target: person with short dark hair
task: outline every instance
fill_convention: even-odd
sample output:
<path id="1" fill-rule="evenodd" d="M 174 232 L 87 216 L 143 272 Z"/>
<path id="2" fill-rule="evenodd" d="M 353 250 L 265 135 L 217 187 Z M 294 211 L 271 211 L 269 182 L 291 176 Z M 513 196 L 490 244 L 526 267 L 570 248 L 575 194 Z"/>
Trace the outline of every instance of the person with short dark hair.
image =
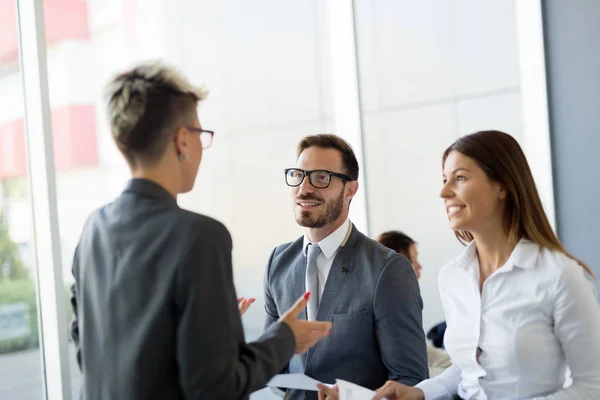
<path id="1" fill-rule="evenodd" d="M 305 137 L 298 145 L 296 166 L 284 170 L 285 182 L 290 188 L 295 221 L 304 228 L 304 235 L 293 242 L 276 247 L 270 256 L 265 275 L 265 291 L 266 327 L 275 322 L 300 292 L 311 291 L 311 298 L 301 318 L 333 322 L 332 334 L 304 355 L 293 357 L 286 370 L 291 373 L 303 373 L 322 382 L 334 383 L 336 379 L 351 380 L 373 389 L 390 379 L 412 386 L 428 376 L 425 340 L 422 324 L 422 301 L 416 276 L 406 258 L 386 248 L 359 232 L 348 218 L 350 202 L 358 189 L 359 164 L 350 145 L 340 137 L 328 133 Z M 292 390 L 287 392 L 287 399 L 317 399 L 317 393 Z"/>

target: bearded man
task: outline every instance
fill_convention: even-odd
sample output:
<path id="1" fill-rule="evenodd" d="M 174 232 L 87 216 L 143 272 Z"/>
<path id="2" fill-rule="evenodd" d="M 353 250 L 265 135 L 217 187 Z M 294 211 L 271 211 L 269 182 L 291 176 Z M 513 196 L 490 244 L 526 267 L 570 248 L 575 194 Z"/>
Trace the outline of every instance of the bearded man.
<path id="1" fill-rule="evenodd" d="M 296 167 L 285 169 L 285 182 L 290 188 L 296 222 L 304 228 L 304 235 L 293 242 L 278 246 L 272 252 L 265 272 L 265 328 L 275 321 L 306 291 L 312 292 L 307 307 L 298 317 L 312 321 L 333 321 L 333 328 L 330 335 L 307 352 L 292 358 L 285 372 L 303 373 L 322 382 L 333 383 L 337 379 L 343 379 L 374 390 L 390 380 L 413 386 L 428 377 L 427 356 L 422 321 L 422 300 L 416 276 L 409 262 L 404 256 L 386 248 L 358 231 L 348 218 L 350 204 L 359 187 L 358 181 L 359 167 L 356 157 L 350 145 L 340 137 L 330 134 L 306 136 L 298 145 Z M 287 399 L 317 399 L 317 392 L 294 390 L 287 390 Z"/>

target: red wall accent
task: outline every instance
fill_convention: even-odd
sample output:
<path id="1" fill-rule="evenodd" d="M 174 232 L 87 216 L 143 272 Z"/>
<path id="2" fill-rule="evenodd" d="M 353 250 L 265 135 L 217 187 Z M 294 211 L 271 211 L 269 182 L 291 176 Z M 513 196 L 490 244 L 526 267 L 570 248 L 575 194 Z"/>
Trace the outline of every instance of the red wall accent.
<path id="1" fill-rule="evenodd" d="M 26 173 L 26 149 L 24 131 L 24 119 L 20 119 L 11 121 L 0 125 L 0 179 L 19 176 L 24 176 Z"/>
<path id="2" fill-rule="evenodd" d="M 98 164 L 96 133 L 95 107 L 92 105 L 71 105 L 53 110 L 52 115 L 53 142 L 54 146 L 55 164 L 58 170 L 63 170 L 72 168 L 77 166 L 94 165 Z"/>
<path id="3" fill-rule="evenodd" d="M 90 38 L 88 21 L 87 0 L 43 0 L 46 40 L 49 45 L 62 40 L 69 39 L 80 39 L 85 40 Z M 0 0 L 0 64 L 12 62 L 18 58 L 18 38 L 17 15 L 16 4 L 15 0 Z"/>
<path id="4" fill-rule="evenodd" d="M 0 0 L 0 64 L 8 63 L 18 58 L 18 39 L 17 20 L 16 1 L 12 0 Z"/>
<path id="5" fill-rule="evenodd" d="M 98 160 L 96 134 L 96 128 L 95 109 L 93 105 L 69 105 L 52 110 L 51 114 L 52 124 L 55 165 L 58 171 L 84 166 L 98 165 Z M 24 118 L 0 124 L 0 179 L 22 176 L 26 175 L 27 163 Z"/>

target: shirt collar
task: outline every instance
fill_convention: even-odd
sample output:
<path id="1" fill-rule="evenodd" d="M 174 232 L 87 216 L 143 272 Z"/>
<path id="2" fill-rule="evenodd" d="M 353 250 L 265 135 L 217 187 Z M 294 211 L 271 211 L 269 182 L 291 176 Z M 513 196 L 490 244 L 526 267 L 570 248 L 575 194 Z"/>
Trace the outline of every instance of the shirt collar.
<path id="1" fill-rule="evenodd" d="M 478 263 L 476 250 L 475 241 L 471 241 L 467 246 L 457 257 L 455 265 L 457 267 L 466 270 L 468 270 Z"/>
<path id="2" fill-rule="evenodd" d="M 524 269 L 531 269 L 535 268 L 536 261 L 539 250 L 539 245 L 523 237 L 519 242 L 502 268 L 509 271 L 516 267 Z M 460 268 L 466 270 L 477 267 L 478 263 L 475 242 L 473 241 L 468 244 L 466 248 L 458 257 L 455 265 Z"/>
<path id="3" fill-rule="evenodd" d="M 350 220 L 346 219 L 344 223 L 333 232 L 316 244 L 320 247 L 320 248 L 324 256 L 328 259 L 332 257 L 338 249 L 345 241 L 349 230 L 350 224 Z M 303 245 L 303 253 L 306 257 L 307 246 L 311 243 L 307 236 L 304 234 Z"/>
<path id="4" fill-rule="evenodd" d="M 174 207 L 178 207 L 177 200 L 163 187 L 157 183 L 147 179 L 137 178 L 132 178 L 126 185 L 124 192 L 134 193 L 141 196 L 154 198 L 167 205 Z"/>
<path id="5" fill-rule="evenodd" d="M 539 247 L 536 243 L 524 238 L 522 238 L 517 245 L 513 251 L 506 264 L 508 266 L 510 265 L 524 269 L 531 269 L 535 268 L 536 264 L 537 256 L 539 251 Z"/>

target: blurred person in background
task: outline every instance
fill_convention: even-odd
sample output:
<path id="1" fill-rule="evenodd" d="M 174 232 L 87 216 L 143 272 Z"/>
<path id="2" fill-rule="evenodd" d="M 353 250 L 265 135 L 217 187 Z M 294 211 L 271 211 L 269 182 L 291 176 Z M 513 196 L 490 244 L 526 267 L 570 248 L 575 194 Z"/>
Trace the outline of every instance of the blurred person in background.
<path id="1" fill-rule="evenodd" d="M 418 251 L 416 242 L 411 238 L 402 232 L 398 231 L 388 231 L 379 235 L 376 240 L 383 245 L 407 257 L 416 275 L 417 279 L 420 279 L 422 266 L 418 259 Z"/>
<path id="2" fill-rule="evenodd" d="M 422 266 L 418 259 L 418 254 L 417 243 L 410 237 L 404 233 L 399 231 L 388 231 L 379 235 L 376 240 L 383 245 L 407 257 L 416 275 L 417 279 L 420 279 Z M 430 377 L 434 377 L 440 374 L 451 365 L 451 361 L 446 351 L 433 346 L 427 341 L 427 354 Z"/>

